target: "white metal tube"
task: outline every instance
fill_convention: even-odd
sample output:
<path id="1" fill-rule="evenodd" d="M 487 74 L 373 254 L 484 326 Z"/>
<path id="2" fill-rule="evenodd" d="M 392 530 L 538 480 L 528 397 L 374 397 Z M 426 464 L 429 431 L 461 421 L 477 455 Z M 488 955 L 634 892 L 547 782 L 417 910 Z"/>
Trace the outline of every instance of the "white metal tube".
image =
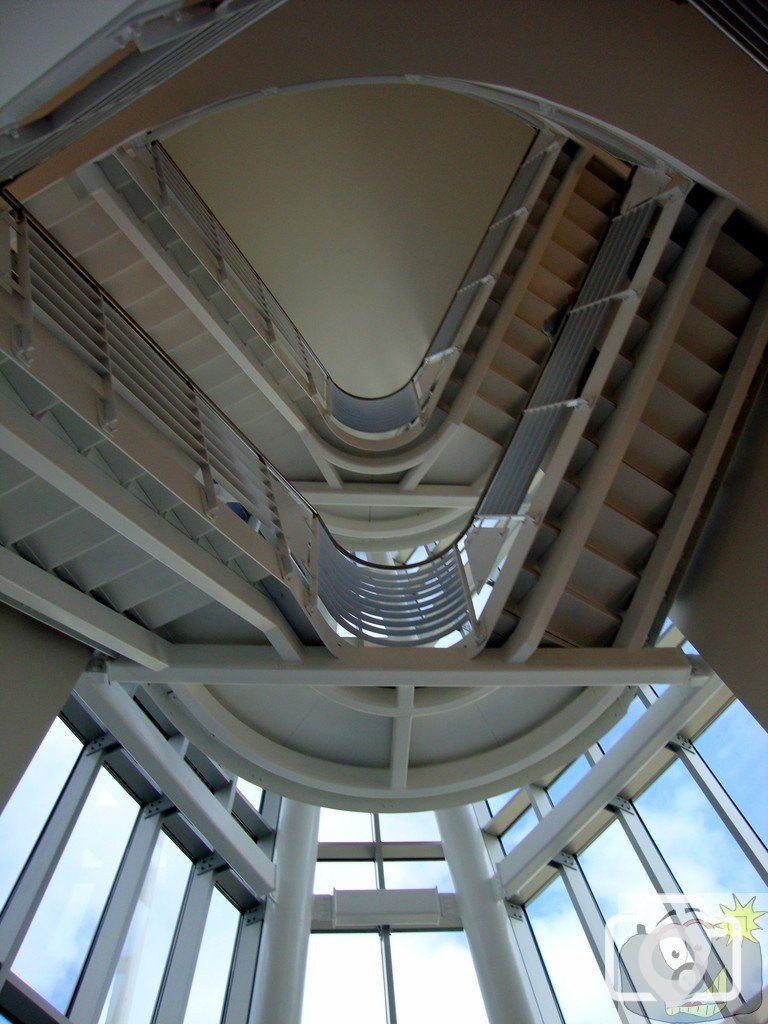
<path id="1" fill-rule="evenodd" d="M 509 921 L 477 821 L 470 806 L 463 806 L 435 812 L 446 858 L 454 881 L 459 910 L 468 941 L 489 1024 L 541 1024 L 527 987 L 524 969 L 513 945 Z"/>
<path id="2" fill-rule="evenodd" d="M 253 1008 L 249 1024 L 300 1024 L 312 912 L 314 875 L 316 859 L 320 808 L 284 798 L 281 807 L 276 842 L 275 860 L 277 873 L 276 896 L 267 906 L 256 977 Z"/>

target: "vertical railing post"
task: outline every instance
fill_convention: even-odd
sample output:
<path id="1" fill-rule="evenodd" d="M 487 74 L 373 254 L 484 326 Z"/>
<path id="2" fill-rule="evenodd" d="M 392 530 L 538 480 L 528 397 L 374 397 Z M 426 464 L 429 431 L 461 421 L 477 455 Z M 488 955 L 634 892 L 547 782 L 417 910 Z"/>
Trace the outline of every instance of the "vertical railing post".
<path id="1" fill-rule="evenodd" d="M 160 202 L 160 207 L 162 211 L 167 211 L 169 204 L 169 192 L 163 165 L 161 155 L 161 150 L 158 143 L 154 143 L 149 147 L 152 157 L 159 190 Z"/>
<path id="2" fill-rule="evenodd" d="M 17 278 L 18 290 L 22 299 L 22 322 L 13 326 L 12 349 L 15 357 L 28 366 L 32 364 L 34 349 L 34 323 L 32 311 L 32 280 L 29 239 L 30 228 L 26 217 L 23 212 L 19 214 L 17 233 Z"/>
<path id="3" fill-rule="evenodd" d="M 103 370 L 101 374 L 103 393 L 99 403 L 99 423 L 102 429 L 111 436 L 116 432 L 118 417 L 115 396 L 109 337 L 109 323 L 103 294 L 99 293 L 98 297 L 99 313 L 99 327 L 102 352 L 102 362 Z"/>
<path id="4" fill-rule="evenodd" d="M 209 456 L 205 433 L 204 422 L 200 404 L 200 399 L 196 392 L 192 392 L 192 407 L 193 420 L 198 436 L 199 450 L 198 457 L 202 477 L 203 505 L 204 513 L 209 520 L 214 520 L 218 514 L 219 504 L 216 494 L 216 488 Z"/>

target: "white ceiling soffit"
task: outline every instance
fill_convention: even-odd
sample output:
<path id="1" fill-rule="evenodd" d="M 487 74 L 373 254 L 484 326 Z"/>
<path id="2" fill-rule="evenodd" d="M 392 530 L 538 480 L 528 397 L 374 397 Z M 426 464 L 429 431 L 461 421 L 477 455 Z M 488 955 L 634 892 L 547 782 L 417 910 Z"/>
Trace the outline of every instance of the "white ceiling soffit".
<path id="1" fill-rule="evenodd" d="M 291 316 L 340 386 L 359 396 L 388 394 L 406 383 L 421 359 L 500 200 L 533 138 L 533 129 L 510 114 L 470 98 L 442 90 L 402 84 L 348 86 L 286 93 L 225 109 L 202 119 L 164 140 L 164 144 Z"/>

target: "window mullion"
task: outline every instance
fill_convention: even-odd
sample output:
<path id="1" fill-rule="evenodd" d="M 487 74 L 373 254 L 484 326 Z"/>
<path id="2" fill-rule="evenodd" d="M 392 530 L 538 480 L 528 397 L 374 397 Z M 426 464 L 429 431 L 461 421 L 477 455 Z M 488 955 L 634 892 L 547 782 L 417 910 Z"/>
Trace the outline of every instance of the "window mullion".
<path id="1" fill-rule="evenodd" d="M 692 744 L 680 737 L 676 737 L 672 742 L 678 756 L 745 855 L 760 876 L 764 884 L 768 887 L 768 850 L 751 827 L 749 823 L 705 761 Z"/>
<path id="2" fill-rule="evenodd" d="M 84 747 L 48 821 L 6 905 L 0 924 L 0 983 L 7 978 L 11 964 L 33 919 L 92 787 L 106 755 L 115 743 L 107 736 L 103 736 Z"/>
<path id="3" fill-rule="evenodd" d="M 202 862 L 192 869 L 182 910 L 177 925 L 173 943 L 152 1024 L 181 1024 L 184 1018 L 214 888 L 215 871 L 201 869 Z"/>
<path id="4" fill-rule="evenodd" d="M 109 989 L 133 916 L 160 831 L 162 816 L 156 813 L 148 813 L 146 807 L 137 820 L 95 937 L 82 975 L 72 1002 L 69 1015 L 74 1024 L 89 1024 L 98 1019 Z"/>

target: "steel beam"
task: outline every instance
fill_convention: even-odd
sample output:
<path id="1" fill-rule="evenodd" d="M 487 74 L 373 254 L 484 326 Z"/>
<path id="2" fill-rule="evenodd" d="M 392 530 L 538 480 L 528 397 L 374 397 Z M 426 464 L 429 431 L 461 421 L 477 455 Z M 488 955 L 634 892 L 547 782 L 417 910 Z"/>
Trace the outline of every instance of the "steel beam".
<path id="1" fill-rule="evenodd" d="M 335 686 L 378 687 L 382 686 L 457 687 L 613 687 L 648 683 L 687 684 L 692 680 L 692 663 L 680 650 L 647 648 L 631 651 L 608 648 L 538 649 L 524 665 L 504 662 L 502 650 L 489 649 L 470 661 L 460 652 L 444 649 L 371 649 L 349 648 L 339 660 L 322 649 L 308 649 L 300 666 L 283 661 L 276 652 L 265 646 L 173 645 L 170 666 L 157 672 L 121 659 L 108 664 L 109 678 L 117 682 L 170 686 L 193 684 L 224 686 Z M 402 713 L 407 716 L 411 711 L 403 706 Z"/>
<path id="2" fill-rule="evenodd" d="M 155 634 L 40 568 L 8 549 L 0 547 L 0 594 L 15 605 L 30 610 L 36 615 L 61 627 L 79 637 L 85 637 L 94 646 L 106 652 L 120 655 L 153 671 L 169 666 L 172 645 Z"/>
<path id="3" fill-rule="evenodd" d="M 80 680 L 75 690 L 90 710 L 113 734 L 161 790 L 252 891 L 256 896 L 264 896 L 275 888 L 275 867 L 263 852 L 244 832 L 218 800 L 140 710 L 122 688 L 103 679 L 102 675 L 85 673 Z"/>
<path id="4" fill-rule="evenodd" d="M 696 689 L 670 689 L 631 727 L 622 740 L 595 764 L 585 778 L 553 808 L 532 832 L 523 839 L 516 848 L 499 863 L 498 872 L 502 886 L 509 895 L 514 896 L 523 890 L 540 868 L 563 850 L 575 832 L 603 810 L 606 805 L 619 794 L 636 772 L 677 733 L 696 710 L 710 699 L 722 684 L 714 677 Z"/>

